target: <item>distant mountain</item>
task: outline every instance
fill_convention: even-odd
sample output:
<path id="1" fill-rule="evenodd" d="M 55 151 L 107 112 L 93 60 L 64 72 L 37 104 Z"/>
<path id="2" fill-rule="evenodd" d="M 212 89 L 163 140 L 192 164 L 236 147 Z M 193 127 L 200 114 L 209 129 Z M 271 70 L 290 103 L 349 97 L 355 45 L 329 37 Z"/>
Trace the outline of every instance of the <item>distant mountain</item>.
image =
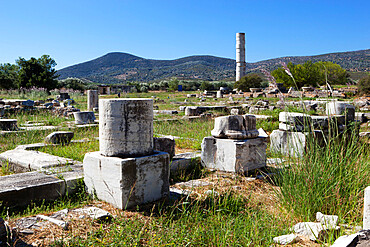
<path id="1" fill-rule="evenodd" d="M 173 77 L 188 79 L 215 80 L 222 80 L 233 79 L 235 75 L 236 60 L 211 56 L 191 56 L 173 60 L 156 60 L 143 58 L 126 53 L 114 52 L 90 61 L 67 67 L 58 71 L 61 80 L 70 77 L 84 78 L 99 83 L 123 83 L 127 81 L 141 81 L 145 82 L 150 81 Z M 370 71 L 370 49 L 364 50 L 347 52 L 335 53 L 313 56 L 305 56 L 285 57 L 266 60 L 254 63 L 247 63 L 247 71 L 257 71 L 262 68 L 270 70 L 274 69 L 280 66 L 281 61 L 288 62 L 292 62 L 296 64 L 305 62 L 309 60 L 314 61 L 329 61 L 340 64 L 341 66 L 349 71 Z"/>

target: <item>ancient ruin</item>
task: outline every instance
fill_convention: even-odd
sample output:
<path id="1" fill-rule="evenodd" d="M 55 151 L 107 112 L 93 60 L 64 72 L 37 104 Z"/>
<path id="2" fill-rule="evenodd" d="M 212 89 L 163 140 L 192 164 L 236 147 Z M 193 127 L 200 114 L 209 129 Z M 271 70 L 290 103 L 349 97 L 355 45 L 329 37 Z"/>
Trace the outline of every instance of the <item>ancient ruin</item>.
<path id="1" fill-rule="evenodd" d="M 202 163 L 205 167 L 225 171 L 241 173 L 246 173 L 255 169 L 264 167 L 266 164 L 266 145 L 264 137 L 258 137 L 259 133 L 256 127 L 256 118 L 252 115 L 246 115 L 242 116 L 238 115 L 231 116 L 219 117 L 215 119 L 215 128 L 211 131 L 212 137 L 204 137 L 202 144 L 202 152 L 201 157 Z"/>
<path id="2" fill-rule="evenodd" d="M 236 81 L 239 81 L 246 73 L 245 51 L 245 33 L 237 33 L 236 36 Z"/>
<path id="3" fill-rule="evenodd" d="M 169 154 L 153 150 L 153 100 L 149 99 L 101 99 L 99 102 L 100 109 L 99 120 L 99 135 L 100 151 L 85 154 L 84 163 L 83 161 L 84 173 L 84 180 L 89 192 L 95 195 L 100 199 L 108 202 L 118 208 L 123 209 L 137 205 L 157 200 L 167 196 L 169 192 Z"/>

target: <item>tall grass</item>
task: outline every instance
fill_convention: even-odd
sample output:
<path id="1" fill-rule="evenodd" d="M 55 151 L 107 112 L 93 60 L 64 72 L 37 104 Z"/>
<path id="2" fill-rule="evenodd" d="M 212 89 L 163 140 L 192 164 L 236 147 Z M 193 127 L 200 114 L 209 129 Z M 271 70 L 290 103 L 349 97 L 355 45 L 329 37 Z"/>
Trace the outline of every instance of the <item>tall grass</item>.
<path id="1" fill-rule="evenodd" d="M 73 237 L 67 236 L 65 241 L 56 241 L 53 246 L 167 246 L 270 246 L 272 243 L 272 237 L 286 233 L 286 222 L 280 218 L 270 214 L 261 208 L 259 209 L 249 205 L 249 199 L 230 192 L 220 196 L 210 196 L 203 200 L 196 200 L 189 198 L 178 201 L 171 205 L 161 204 L 157 205 L 145 215 L 152 216 L 148 218 L 139 217 L 127 218 L 123 215 L 119 215 L 109 226 L 103 226 L 89 235 L 84 237 L 76 236 Z"/>
<path id="2" fill-rule="evenodd" d="M 335 214 L 339 216 L 341 220 L 350 223 L 359 223 L 362 219 L 362 214 L 363 192 L 364 188 L 370 184 L 370 149 L 368 144 L 360 142 L 354 133 L 351 127 L 345 134 L 327 138 L 326 148 L 320 147 L 314 139 L 310 138 L 308 141 L 305 154 L 288 168 L 283 170 L 277 180 L 280 190 L 276 191 L 281 201 L 283 206 L 300 218 L 306 220 L 314 220 L 314 216 L 316 212 L 320 211 L 327 214 Z"/>

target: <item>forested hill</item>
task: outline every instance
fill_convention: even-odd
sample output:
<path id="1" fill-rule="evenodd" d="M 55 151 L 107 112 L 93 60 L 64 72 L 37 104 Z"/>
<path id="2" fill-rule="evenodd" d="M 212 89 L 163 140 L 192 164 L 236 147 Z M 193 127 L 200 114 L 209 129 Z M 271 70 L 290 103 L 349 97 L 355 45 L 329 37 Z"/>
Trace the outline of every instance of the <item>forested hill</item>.
<path id="1" fill-rule="evenodd" d="M 210 56 L 191 56 L 173 60 L 156 60 L 143 58 L 126 53 L 114 52 L 90 61 L 64 68 L 58 71 L 61 80 L 70 77 L 85 78 L 92 81 L 102 83 L 121 83 L 125 81 L 150 81 L 173 77 L 190 79 L 217 80 L 232 79 L 235 75 L 235 60 L 225 58 Z M 261 68 L 265 68 L 271 70 L 279 67 L 280 61 L 299 63 L 303 63 L 308 60 L 315 61 L 329 61 L 340 64 L 344 68 L 350 71 L 370 71 L 370 49 L 358 51 L 335 53 L 313 56 L 307 56 L 285 57 L 266 60 L 254 63 L 247 63 L 247 70 L 252 71 L 257 71 Z"/>

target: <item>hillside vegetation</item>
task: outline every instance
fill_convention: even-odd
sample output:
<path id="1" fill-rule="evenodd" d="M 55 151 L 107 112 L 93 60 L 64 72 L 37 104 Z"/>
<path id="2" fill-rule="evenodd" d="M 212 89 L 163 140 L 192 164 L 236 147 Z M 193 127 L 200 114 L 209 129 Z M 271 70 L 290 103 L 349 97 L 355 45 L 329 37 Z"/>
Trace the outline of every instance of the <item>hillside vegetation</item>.
<path id="1" fill-rule="evenodd" d="M 103 83 L 120 83 L 128 81 L 141 81 L 145 82 L 172 77 L 187 79 L 216 80 L 226 80 L 235 78 L 235 60 L 225 58 L 210 56 L 191 56 L 173 60 L 155 60 L 143 58 L 126 53 L 114 52 L 87 62 L 82 63 L 59 70 L 60 79 L 64 79 L 70 77 L 85 78 L 94 82 Z M 370 49 L 365 50 L 327 54 L 314 56 L 306 56 L 286 57 L 267 60 L 254 63 L 247 63 L 247 70 L 256 72 L 260 69 L 272 70 L 280 67 L 280 62 L 291 62 L 295 64 L 304 63 L 309 60 L 313 62 L 322 61 L 328 61 L 339 64 L 343 68 L 349 71 L 370 71 Z"/>

